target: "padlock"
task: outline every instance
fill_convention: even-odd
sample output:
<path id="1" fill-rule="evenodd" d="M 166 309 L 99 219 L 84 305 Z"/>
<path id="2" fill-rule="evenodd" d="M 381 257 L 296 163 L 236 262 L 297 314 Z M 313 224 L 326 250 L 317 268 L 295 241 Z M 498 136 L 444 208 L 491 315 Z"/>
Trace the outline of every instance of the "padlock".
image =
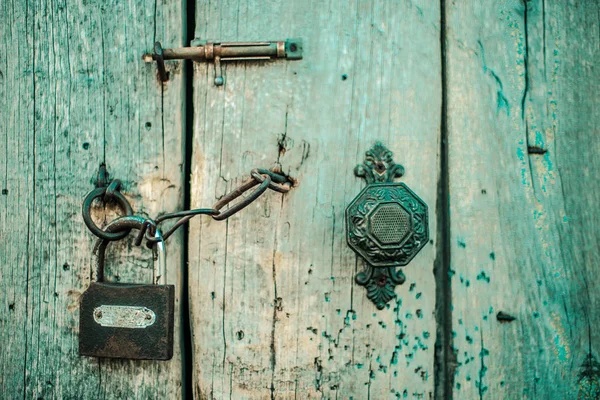
<path id="1" fill-rule="evenodd" d="M 80 356 L 132 359 L 170 360 L 173 354 L 174 315 L 174 285 L 160 284 L 166 280 L 166 256 L 164 243 L 161 239 L 154 246 L 155 255 L 158 260 L 159 271 L 154 284 L 136 284 L 104 282 L 104 264 L 106 247 L 111 242 L 99 239 L 94 249 L 94 261 L 92 270 L 97 269 L 97 281 L 93 281 L 82 296 L 80 310 L 79 349 Z M 135 222 L 137 216 L 125 217 Z M 156 238 L 162 238 L 158 229 Z"/>

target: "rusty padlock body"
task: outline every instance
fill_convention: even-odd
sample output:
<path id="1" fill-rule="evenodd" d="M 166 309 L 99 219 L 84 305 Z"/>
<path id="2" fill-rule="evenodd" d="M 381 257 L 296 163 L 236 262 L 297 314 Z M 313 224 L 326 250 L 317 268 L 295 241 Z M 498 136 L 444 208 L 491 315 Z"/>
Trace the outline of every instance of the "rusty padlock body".
<path id="1" fill-rule="evenodd" d="M 82 296 L 80 308 L 79 353 L 83 356 L 112 358 L 137 359 L 170 360 L 173 354 L 174 314 L 174 285 L 158 284 L 165 279 L 165 255 L 164 242 L 160 241 L 154 246 L 158 254 L 159 272 L 153 285 L 103 282 L 105 253 L 109 241 L 99 239 L 95 246 L 93 267 L 97 272 L 97 282 L 92 282 Z M 118 231 L 125 227 L 141 229 L 145 220 L 137 216 L 129 216 L 117 220 L 116 224 L 107 226 L 106 231 Z"/>

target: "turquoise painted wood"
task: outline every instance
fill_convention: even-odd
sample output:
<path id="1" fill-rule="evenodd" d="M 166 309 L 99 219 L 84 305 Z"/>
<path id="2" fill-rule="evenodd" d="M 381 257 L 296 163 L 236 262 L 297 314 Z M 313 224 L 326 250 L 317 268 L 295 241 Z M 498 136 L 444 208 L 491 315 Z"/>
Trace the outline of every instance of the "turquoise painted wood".
<path id="1" fill-rule="evenodd" d="M 598 65 L 600 61 L 599 5 L 594 1 L 501 0 L 494 2 L 352 0 L 179 2 L 40 0 L 0 2 L 0 361 L 0 398 L 133 398 L 266 399 L 316 398 L 600 399 L 600 373 L 597 322 L 600 220 L 595 210 L 600 200 Z M 79 297 L 89 282 L 92 238 L 80 218 L 80 203 L 92 184 L 100 163 L 124 183 L 124 191 L 137 211 L 149 216 L 180 209 L 188 192 L 193 206 L 207 206 L 245 179 L 252 167 L 279 167 L 298 181 L 289 195 L 270 193 L 225 223 L 198 217 L 190 226 L 186 243 L 181 233 L 168 240 L 169 281 L 178 288 L 175 356 L 171 362 L 98 361 L 77 356 Z M 375 140 L 384 141 L 407 171 L 403 180 L 429 205 L 431 241 L 404 270 L 408 283 L 396 288 L 398 299 L 379 312 L 352 279 L 364 264 L 345 243 L 344 209 L 365 184 L 352 171 Z M 224 87 L 213 86 L 213 65 L 195 64 L 190 77 L 181 62 L 169 62 L 170 81 L 161 86 L 154 65 L 141 59 L 157 39 L 166 47 L 184 46 L 185 26 L 195 20 L 195 37 L 217 41 L 304 38 L 304 60 L 226 64 Z M 150 280 L 150 255 L 127 240 L 111 249 L 107 277 L 124 281 Z M 182 306 L 183 276 L 188 273 L 189 308 Z M 116 214 L 100 208 L 94 214 L 101 225 Z M 191 177 L 184 176 L 189 161 Z"/>
<path id="2" fill-rule="evenodd" d="M 113 176 L 123 180 L 125 193 L 136 210 L 152 215 L 182 207 L 182 85 L 177 73 L 164 92 L 156 81 L 154 68 L 141 62 L 141 54 L 151 48 L 155 35 L 182 44 L 180 25 L 183 11 L 177 1 L 167 4 L 139 1 L 88 2 L 67 0 L 63 1 L 0 1 L 0 349 L 0 399 L 55 399 L 139 399 L 181 397 L 182 379 L 182 357 L 177 336 L 174 360 L 165 363 L 114 361 L 80 358 L 78 354 L 79 297 L 89 283 L 91 249 L 94 242 L 80 215 L 81 203 L 86 192 L 91 189 L 100 163 L 105 163 Z M 151 281 L 150 252 L 136 251 L 128 241 L 110 250 L 108 278 L 136 282 Z M 169 281 L 181 287 L 181 236 L 169 243 Z M 102 212 L 98 210 L 99 223 L 103 223 Z"/>
<path id="3" fill-rule="evenodd" d="M 600 318 L 598 288 L 600 220 L 595 210 L 600 201 L 600 164 L 599 160 L 600 108 L 598 74 L 600 59 L 598 14 L 600 10 L 596 1 L 552 2 L 538 0 L 524 2 L 500 1 L 484 5 L 479 3 L 447 2 L 447 52 L 448 124 L 451 237 L 452 327 L 456 357 L 453 393 L 457 399 L 480 398 L 572 399 L 599 398 L 598 374 L 599 338 L 596 323 Z M 499 311 L 515 317 L 511 323 L 496 319 Z"/>
<path id="4" fill-rule="evenodd" d="M 210 204 L 244 180 L 252 167 L 279 167 L 298 181 L 296 187 L 285 196 L 271 192 L 225 223 L 205 219 L 193 222 L 190 231 L 190 297 L 194 360 L 193 387 L 196 398 L 407 398 L 430 398 L 434 391 L 434 361 L 436 337 L 434 260 L 437 249 L 429 243 L 406 269 L 407 283 L 397 288 L 398 300 L 380 312 L 366 296 L 365 288 L 354 283 L 354 276 L 364 264 L 346 244 L 344 210 L 365 184 L 352 171 L 375 141 L 382 140 L 395 154 L 394 159 L 406 167 L 405 181 L 429 204 L 431 216 L 435 216 L 439 161 L 441 86 L 440 17 L 438 4 L 377 1 L 294 2 L 290 1 L 196 2 L 196 37 L 224 41 L 267 40 L 303 37 L 304 60 L 225 65 L 225 87 L 213 86 L 213 65 L 196 64 L 194 74 L 194 132 L 192 174 L 192 205 Z M 436 218 L 432 218 L 430 229 L 436 242 Z"/>

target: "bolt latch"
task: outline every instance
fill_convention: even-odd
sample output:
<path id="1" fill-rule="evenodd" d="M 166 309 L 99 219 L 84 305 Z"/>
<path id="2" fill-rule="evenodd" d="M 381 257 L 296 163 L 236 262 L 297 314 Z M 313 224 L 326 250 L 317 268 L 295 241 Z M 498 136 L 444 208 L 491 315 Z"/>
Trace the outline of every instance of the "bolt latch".
<path id="1" fill-rule="evenodd" d="M 291 60 L 297 60 L 302 59 L 302 39 L 288 39 L 284 41 L 238 42 L 210 42 L 194 39 L 189 47 L 163 49 L 160 42 L 155 43 L 153 54 L 145 55 L 145 61 L 156 61 L 160 79 L 164 82 L 170 79 L 165 64 L 165 60 L 173 60 L 188 59 L 199 62 L 213 62 L 215 67 L 215 85 L 220 86 L 224 84 L 221 62 L 236 61 L 269 60 L 277 58 L 285 58 Z"/>

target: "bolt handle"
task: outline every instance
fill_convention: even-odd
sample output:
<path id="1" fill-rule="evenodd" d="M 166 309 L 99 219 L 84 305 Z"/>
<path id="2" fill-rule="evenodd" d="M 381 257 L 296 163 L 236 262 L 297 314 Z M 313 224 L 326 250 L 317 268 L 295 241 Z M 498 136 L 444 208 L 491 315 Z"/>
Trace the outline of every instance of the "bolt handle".
<path id="1" fill-rule="evenodd" d="M 213 62 L 215 67 L 215 85 L 220 86 L 224 83 L 221 67 L 221 62 L 236 61 L 245 61 L 268 60 L 279 58 L 285 58 L 291 60 L 300 60 L 303 56 L 303 43 L 301 38 L 283 40 L 281 41 L 235 42 L 212 42 L 196 39 L 192 40 L 190 47 L 163 49 L 160 42 L 156 42 L 152 56 L 143 58 L 156 61 L 160 80 L 165 83 L 169 78 L 165 65 L 165 60 L 173 60 L 188 59 L 199 62 Z"/>

